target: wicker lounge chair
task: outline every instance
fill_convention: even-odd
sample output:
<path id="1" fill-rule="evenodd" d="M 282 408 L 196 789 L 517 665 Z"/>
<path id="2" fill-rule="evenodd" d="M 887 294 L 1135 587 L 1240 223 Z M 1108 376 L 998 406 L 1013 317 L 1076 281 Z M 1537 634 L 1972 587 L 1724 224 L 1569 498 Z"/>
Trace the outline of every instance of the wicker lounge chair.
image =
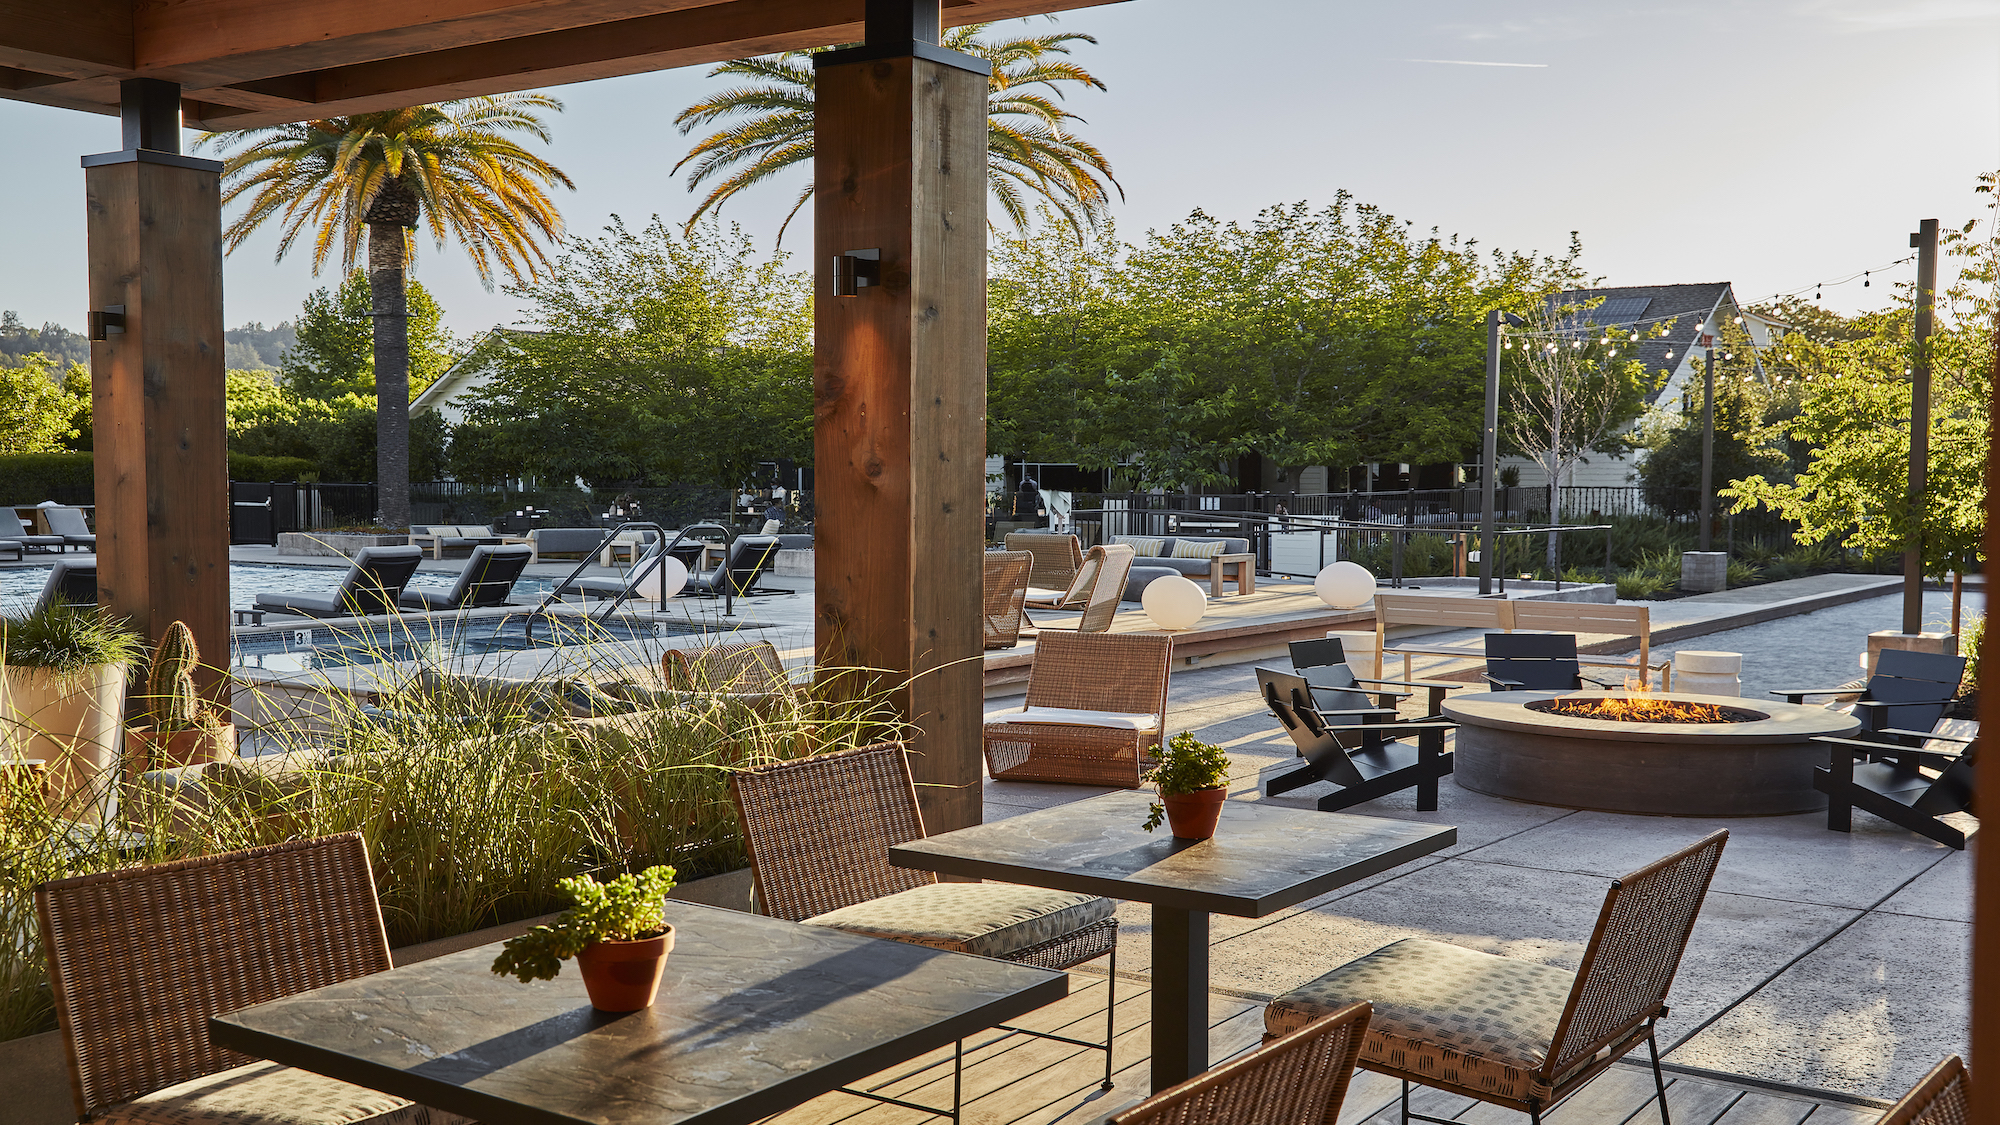
<path id="1" fill-rule="evenodd" d="M 1129 545 L 1094 546 L 1085 556 L 1083 564 L 1068 589 L 1060 591 L 1037 588 L 1031 584 L 1026 592 L 1024 607 L 1035 607 L 1063 610 L 1081 610 L 1082 616 L 1074 630 L 1080 632 L 1104 632 L 1109 629 L 1122 599 L 1134 556 Z"/>
<path id="2" fill-rule="evenodd" d="M 1878 1125 L 1968 1125 L 1972 1120 L 1970 1104 L 1969 1075 L 1960 1057 L 1953 1055 L 1940 1062 L 1908 1093 L 1894 1105 L 1880 1121 Z"/>
<path id="3" fill-rule="evenodd" d="M 422 549 L 412 546 L 366 547 L 355 555 L 350 570 L 330 596 L 259 594 L 254 605 L 261 610 L 314 617 L 335 617 L 391 614 L 397 611 L 398 599 L 423 558 Z"/>
<path id="4" fill-rule="evenodd" d="M 88 524 L 81 510 L 73 507 L 48 507 L 43 509 L 43 514 L 52 532 L 62 536 L 66 545 L 95 551 L 96 535 L 90 531 Z"/>
<path id="5" fill-rule="evenodd" d="M 98 567 L 94 564 L 81 564 L 59 559 L 52 568 L 37 602 L 37 610 L 45 610 L 58 602 L 80 606 L 96 606 L 98 602 Z"/>
<path id="6" fill-rule="evenodd" d="M 320 1075 L 242 1056 L 210 1044 L 209 1017 L 385 970 L 392 966 L 366 851 L 358 833 L 294 842 L 46 883 L 34 895 L 78 1115 L 107 1122 L 173 1125 L 206 1122 L 354 1125 L 444 1125 L 468 1120 Z"/>
<path id="7" fill-rule="evenodd" d="M 1163 735 L 1173 640 L 1164 634 L 1121 634 L 1044 631 L 1038 636 L 1023 709 L 987 712 L 981 738 L 989 770 L 994 779 L 1138 787 L 1148 750 L 1159 745 Z"/>
<path id="8" fill-rule="evenodd" d="M 1891 728 L 1920 731 L 1929 730 L 1956 701 L 1966 662 L 1964 657 L 1897 649 L 1882 649 L 1878 655 L 1875 671 L 1852 706 L 1853 713 L 1862 723 L 1860 738 L 1871 738 L 1873 732 Z M 1809 696 L 1835 696 L 1853 693 L 1853 686 L 1823 689 L 1771 689 L 1770 694 L 1780 696 L 1790 703 L 1801 704 Z"/>
<path id="9" fill-rule="evenodd" d="M 891 866 L 888 849 L 926 836 L 903 745 L 884 743 L 743 770 L 731 776 L 731 791 L 738 808 L 760 908 L 769 916 L 833 927 L 854 933 L 1061 970 L 1110 954 L 1104 1043 L 1001 1025 L 1006 1029 L 1105 1052 L 1104 1089 L 1112 1087 L 1112 1020 L 1115 1007 L 1117 925 L 1112 901 L 1096 896 L 1000 883 L 941 883 L 934 873 Z M 959 1110 L 955 1062 L 953 1117 Z"/>
<path id="10" fill-rule="evenodd" d="M 1960 851 L 1966 847 L 1967 833 L 1940 818 L 1955 813 L 1976 813 L 1977 722 L 1945 720 L 1931 733 L 1905 732 L 1892 728 L 1878 734 L 1919 740 L 1915 746 L 1897 746 L 1874 740 L 1821 737 L 1813 740 L 1830 746 L 1830 766 L 1814 768 L 1813 787 L 1828 795 L 1828 830 L 1851 832 L 1852 810 L 1856 807 Z"/>
<path id="11" fill-rule="evenodd" d="M 1133 1108 L 1108 1119 L 1107 1125 L 1336 1125 L 1371 1013 L 1370 1005 L 1357 1002 L 1261 1048 L 1152 1096 Z"/>
<path id="12" fill-rule="evenodd" d="M 1359 1066 L 1403 1080 L 1402 1120 L 1437 1121 L 1409 1111 L 1411 1081 L 1526 1113 L 1538 1125 L 1542 1114 L 1643 1042 L 1650 1048 L 1662 1122 L 1670 1125 L 1654 1030 L 1729 833 L 1723 829 L 1613 882 L 1576 972 L 1423 939 L 1397 941 L 1275 999 L 1265 1009 L 1266 1038 L 1281 1036 L 1359 999 L 1372 1002 L 1373 1011 Z"/>
<path id="13" fill-rule="evenodd" d="M 662 657 L 662 671 L 667 688 L 676 691 L 725 694 L 749 697 L 790 696 L 796 691 L 786 672 L 776 646 L 768 640 L 742 643 L 709 645 L 691 649 L 667 648 Z"/>
<path id="14" fill-rule="evenodd" d="M 1319 811 L 1335 811 L 1415 786 L 1418 811 L 1434 811 L 1438 808 L 1439 778 L 1453 771 L 1452 754 L 1444 749 L 1444 735 L 1457 724 L 1440 719 L 1397 722 L 1393 699 L 1406 693 L 1383 692 L 1379 703 L 1370 700 L 1345 664 L 1316 669 L 1323 683 L 1310 683 L 1304 676 L 1261 667 L 1255 670 L 1264 699 L 1308 764 L 1264 783 L 1266 796 L 1275 796 L 1322 781 L 1337 785 L 1336 791 L 1317 799 Z"/>
<path id="15" fill-rule="evenodd" d="M 0 540 L 21 543 L 27 550 L 42 551 L 53 549 L 59 552 L 67 551 L 67 543 L 62 535 L 32 535 L 11 506 L 0 505 Z"/>
<path id="16" fill-rule="evenodd" d="M 1027 552 L 986 552 L 983 557 L 983 648 L 987 650 L 1014 648 L 1018 643 L 1024 616 L 1023 608 L 1033 557 Z"/>
<path id="17" fill-rule="evenodd" d="M 1614 685 L 1582 675 L 1575 634 L 1488 633 L 1484 635 L 1486 668 L 1482 675 L 1499 691 L 1578 691 L 1586 682 L 1603 689 Z"/>
<path id="18" fill-rule="evenodd" d="M 400 594 L 396 602 L 404 608 L 434 612 L 505 606 L 513 586 L 529 563 L 533 551 L 526 545 L 497 546 L 481 544 L 473 548 L 472 555 L 451 589 L 441 589 L 424 587 L 407 589 Z"/>
<path id="19" fill-rule="evenodd" d="M 1078 539 L 1075 535 L 1041 532 L 1014 532 L 1004 536 L 1003 543 L 1007 551 L 1026 551 L 1034 557 L 1029 587 L 1053 590 L 1065 590 L 1071 585 L 1083 563 L 1083 553 Z"/>

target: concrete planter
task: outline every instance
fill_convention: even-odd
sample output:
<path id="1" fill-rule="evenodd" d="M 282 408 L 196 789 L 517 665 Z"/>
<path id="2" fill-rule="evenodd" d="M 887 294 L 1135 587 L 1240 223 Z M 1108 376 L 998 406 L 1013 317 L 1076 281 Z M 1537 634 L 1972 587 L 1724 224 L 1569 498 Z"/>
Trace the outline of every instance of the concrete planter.
<path id="1" fill-rule="evenodd" d="M 14 665 L 2 668 L 12 712 L 3 718 L 10 724 L 0 742 L 0 754 L 46 761 L 49 805 L 91 821 L 114 814 L 115 789 L 104 776 L 118 768 L 123 748 L 123 715 L 128 667 L 121 664 L 97 666 L 77 678 L 65 679 L 46 669 Z M 102 796 L 86 809 L 77 807 L 93 789 Z"/>
<path id="2" fill-rule="evenodd" d="M 50 1032 L 0 1043 L 0 1074 L 7 1078 L 8 1096 L 0 1101 L 0 1125 L 73 1125 L 75 1115 L 69 1088 L 69 1074 L 60 1032 Z M 505 940 L 555 917 L 551 914 L 392 950 L 392 962 L 398 967 Z M 748 868 L 678 885 L 669 897 L 673 899 L 748 911 L 751 904 L 751 873 Z"/>
<path id="3" fill-rule="evenodd" d="M 328 557 L 351 557 L 364 547 L 405 546 L 410 542 L 407 534 L 387 534 L 381 535 L 315 532 L 288 532 L 279 534 L 277 548 L 280 555 Z"/>

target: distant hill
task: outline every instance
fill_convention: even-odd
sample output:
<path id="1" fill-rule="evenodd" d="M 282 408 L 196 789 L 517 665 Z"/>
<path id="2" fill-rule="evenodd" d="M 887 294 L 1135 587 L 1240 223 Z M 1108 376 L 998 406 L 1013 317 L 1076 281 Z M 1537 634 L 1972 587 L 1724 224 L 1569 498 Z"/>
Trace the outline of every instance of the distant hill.
<path id="1" fill-rule="evenodd" d="M 252 322 L 225 332 L 225 366 L 230 369 L 275 369 L 280 367 L 284 352 L 297 343 L 296 327 L 287 320 L 268 330 L 259 322 Z"/>
<path id="2" fill-rule="evenodd" d="M 90 354 L 88 338 L 53 323 L 44 323 L 38 331 L 25 325 L 15 311 L 0 312 L 0 366 L 21 367 L 29 353 L 42 352 L 57 362 L 58 374 L 72 362 L 88 363 Z"/>

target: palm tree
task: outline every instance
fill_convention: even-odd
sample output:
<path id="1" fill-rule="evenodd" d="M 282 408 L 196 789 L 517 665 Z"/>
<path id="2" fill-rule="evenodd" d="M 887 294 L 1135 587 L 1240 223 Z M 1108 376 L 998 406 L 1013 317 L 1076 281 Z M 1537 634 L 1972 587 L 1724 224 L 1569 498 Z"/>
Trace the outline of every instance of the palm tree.
<path id="1" fill-rule="evenodd" d="M 284 228 L 276 256 L 280 261 L 303 232 L 313 231 L 313 274 L 317 276 L 338 243 L 343 270 L 352 269 L 365 226 L 374 322 L 373 347 L 378 419 L 377 480 L 381 523 L 398 528 L 409 523 L 408 437 L 409 365 L 405 271 L 415 252 L 414 228 L 423 220 L 441 249 L 449 236 L 466 248 L 485 287 L 492 289 L 495 262 L 517 283 L 537 276 L 548 261 L 541 242 L 560 238 L 564 223 L 545 187 L 574 185 L 561 170 L 525 149 L 509 135 L 525 133 L 547 144 L 551 135 L 536 110 L 562 111 L 560 101 L 542 94 L 510 94 L 207 135 L 197 145 L 238 143 L 225 159 L 225 204 L 248 194 L 248 206 L 224 232 L 231 252 L 274 217 Z"/>
<path id="2" fill-rule="evenodd" d="M 1083 119 L 1056 104 L 1066 82 L 1103 90 L 1105 84 L 1066 57 L 1071 42 L 1096 43 L 1093 37 L 1078 32 L 987 40 L 981 37 L 990 25 L 974 23 L 947 31 L 942 46 L 987 60 L 993 68 L 989 82 L 989 183 L 1001 208 L 1017 228 L 1026 227 L 1029 195 L 1039 196 L 1075 228 L 1094 223 L 1108 201 L 1107 185 L 1122 192 L 1107 160 L 1096 147 L 1068 132 L 1064 123 Z M 710 76 L 747 79 L 760 84 L 735 87 L 683 110 L 676 120 L 683 134 L 725 118 L 745 118 L 700 140 L 674 170 L 694 160 L 688 190 L 727 172 L 688 219 L 687 228 L 735 194 L 813 156 L 814 76 L 812 56 L 824 48 L 726 62 L 710 72 Z M 779 230 L 778 240 L 814 191 L 808 182 Z"/>

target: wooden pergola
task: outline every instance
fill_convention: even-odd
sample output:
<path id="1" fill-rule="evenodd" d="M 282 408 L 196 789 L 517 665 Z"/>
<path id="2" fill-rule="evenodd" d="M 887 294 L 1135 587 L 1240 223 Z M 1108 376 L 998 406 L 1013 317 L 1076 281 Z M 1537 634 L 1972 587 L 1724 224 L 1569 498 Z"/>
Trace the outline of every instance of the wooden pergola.
<path id="1" fill-rule="evenodd" d="M 554 85 L 828 44 L 863 43 L 818 59 L 814 257 L 819 297 L 815 338 L 818 651 L 825 664 L 870 666 L 907 683 L 898 702 L 920 729 L 918 769 L 929 825 L 939 831 L 979 820 L 980 603 L 985 391 L 985 64 L 937 47 L 941 27 L 1094 6 L 1102 0 L 670 0 L 0 0 L 0 97 L 123 117 L 123 149 L 84 158 L 92 331 L 100 585 L 104 601 L 155 637 L 175 618 L 188 621 L 206 653 L 227 653 L 228 537 L 224 419 L 220 164 L 179 154 L 179 126 L 233 129 Z M 2000 868 L 1977 867 L 1974 989 L 1974 1076 L 2000 1075 Z M 881 281 L 848 298 L 828 296 L 837 257 L 876 251 Z M 1985 789 L 2000 793 L 2000 760 L 1989 754 Z M 1981 1098 L 1976 1120 L 2000 1125 L 1993 1098 Z M 2000 731 L 2000 690 L 1981 709 Z M 1989 556 L 2000 556 L 1989 514 Z"/>

